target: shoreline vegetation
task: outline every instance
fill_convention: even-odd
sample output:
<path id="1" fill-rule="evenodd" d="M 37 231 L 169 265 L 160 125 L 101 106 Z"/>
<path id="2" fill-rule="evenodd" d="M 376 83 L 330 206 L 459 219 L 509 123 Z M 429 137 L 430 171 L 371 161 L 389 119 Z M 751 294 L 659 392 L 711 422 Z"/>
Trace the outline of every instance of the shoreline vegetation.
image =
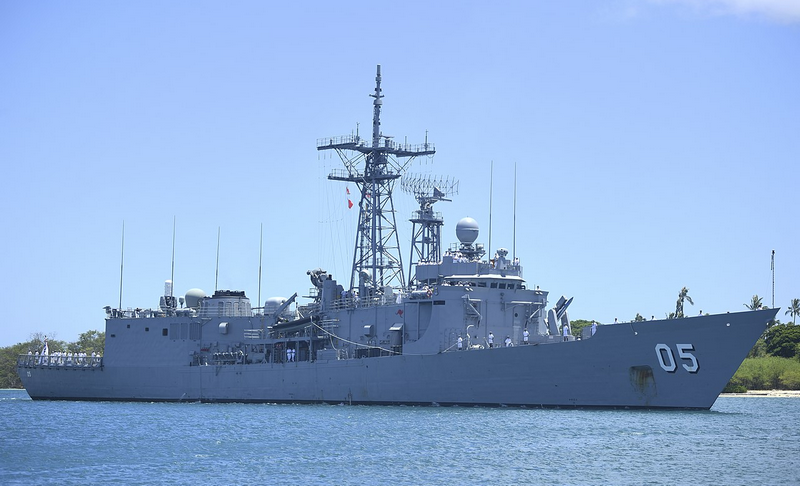
<path id="1" fill-rule="evenodd" d="M 720 397 L 761 397 L 784 398 L 800 398 L 800 390 L 748 390 L 747 392 L 741 393 L 724 393 L 720 394 Z"/>
<path id="2" fill-rule="evenodd" d="M 796 356 L 790 358 L 777 356 L 765 355 L 766 356 L 749 357 L 744 360 L 723 391 L 729 393 L 743 393 L 747 391 L 789 390 L 800 391 L 800 359 Z"/>

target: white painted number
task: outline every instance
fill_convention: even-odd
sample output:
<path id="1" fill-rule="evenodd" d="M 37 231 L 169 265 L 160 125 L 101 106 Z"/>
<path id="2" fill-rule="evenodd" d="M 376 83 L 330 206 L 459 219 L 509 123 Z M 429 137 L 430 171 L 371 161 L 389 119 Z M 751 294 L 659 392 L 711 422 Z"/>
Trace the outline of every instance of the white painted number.
<path id="1" fill-rule="evenodd" d="M 666 344 L 660 343 L 655 346 L 655 350 L 659 364 L 666 371 L 670 373 L 675 372 L 677 367 L 672 349 Z M 683 368 L 690 373 L 697 373 L 699 369 L 699 363 L 696 357 L 690 351 L 695 351 L 693 344 L 675 344 L 680 359 L 690 361 L 692 365 L 682 364 Z"/>
<path id="2" fill-rule="evenodd" d="M 686 363 L 682 365 L 684 369 L 691 373 L 696 373 L 699 368 L 699 364 L 696 358 L 693 354 L 687 351 L 694 351 L 694 348 L 692 344 L 676 344 L 676 348 L 681 359 L 687 359 L 691 361 L 692 365 L 689 367 Z"/>
<path id="3" fill-rule="evenodd" d="M 670 348 L 665 344 L 659 344 L 655 345 L 655 350 L 660 366 L 666 371 L 670 373 L 676 371 L 676 366 L 672 352 Z M 669 364 L 665 363 L 665 356 L 668 358 Z"/>

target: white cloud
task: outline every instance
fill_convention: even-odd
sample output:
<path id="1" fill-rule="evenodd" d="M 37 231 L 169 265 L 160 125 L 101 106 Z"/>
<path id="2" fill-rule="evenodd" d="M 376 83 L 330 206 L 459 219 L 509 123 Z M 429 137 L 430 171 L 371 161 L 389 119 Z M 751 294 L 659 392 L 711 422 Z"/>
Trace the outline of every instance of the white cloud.
<path id="1" fill-rule="evenodd" d="M 751 16 L 763 17 L 783 23 L 800 23 L 800 0 L 649 0 L 655 3 L 678 3 L 688 5 L 700 11 L 705 11 L 715 14 L 732 14 L 746 17 Z"/>

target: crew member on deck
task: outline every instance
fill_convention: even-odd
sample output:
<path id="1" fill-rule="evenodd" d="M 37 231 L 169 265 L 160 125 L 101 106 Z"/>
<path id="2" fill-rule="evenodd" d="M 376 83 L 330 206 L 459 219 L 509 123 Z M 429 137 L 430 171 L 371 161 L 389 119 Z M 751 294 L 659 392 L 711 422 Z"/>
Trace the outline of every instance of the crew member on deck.
<path id="1" fill-rule="evenodd" d="M 565 324 L 562 328 L 563 340 L 564 341 L 568 341 L 569 331 L 569 326 Z"/>
<path id="2" fill-rule="evenodd" d="M 491 331 L 488 336 L 488 344 L 490 348 L 493 348 L 494 335 Z"/>
<path id="3" fill-rule="evenodd" d="M 505 346 L 507 347 L 511 347 L 512 343 L 511 337 L 507 335 L 504 341 Z"/>
<path id="4" fill-rule="evenodd" d="M 523 344 L 527 345 L 528 343 L 529 345 L 529 332 L 526 327 L 523 332 Z"/>
<path id="5" fill-rule="evenodd" d="M 459 335 L 457 342 L 457 347 L 458 351 L 461 351 L 463 348 L 463 338 L 460 336 Z"/>

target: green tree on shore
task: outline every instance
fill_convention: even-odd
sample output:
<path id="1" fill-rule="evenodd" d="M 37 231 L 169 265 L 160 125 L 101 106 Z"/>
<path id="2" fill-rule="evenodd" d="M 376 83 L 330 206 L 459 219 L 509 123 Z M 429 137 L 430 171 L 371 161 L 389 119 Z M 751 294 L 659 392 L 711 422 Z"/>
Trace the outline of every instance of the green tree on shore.
<path id="1" fill-rule="evenodd" d="M 793 321 L 793 325 L 796 325 L 796 318 L 800 313 L 800 299 L 792 299 L 789 309 L 785 313 L 786 315 L 790 315 Z"/>
<path id="2" fill-rule="evenodd" d="M 800 327 L 795 325 L 781 324 L 777 324 L 769 329 L 765 335 L 766 351 L 773 356 L 787 358 L 792 358 L 797 356 L 800 345 Z"/>
<path id="3" fill-rule="evenodd" d="M 689 290 L 687 287 L 683 287 L 680 292 L 677 301 L 675 314 L 675 318 L 681 318 L 685 317 L 683 309 L 684 301 L 688 301 L 692 305 L 694 305 L 692 298 L 688 294 Z"/>
<path id="4" fill-rule="evenodd" d="M 17 358 L 19 354 L 27 354 L 30 342 L 26 342 L 7 347 L 0 348 L 0 388 L 22 388 L 22 383 L 17 373 Z"/>
<path id="5" fill-rule="evenodd" d="M 79 335 L 78 341 L 71 343 L 67 346 L 67 351 L 72 352 L 84 352 L 88 355 L 90 355 L 94 352 L 102 356 L 105 342 L 105 333 L 94 330 L 90 330 Z"/>
<path id="6" fill-rule="evenodd" d="M 592 321 L 579 319 L 574 320 L 570 320 L 570 330 L 573 336 L 580 336 L 583 328 L 590 326 Z"/>
<path id="7" fill-rule="evenodd" d="M 730 381 L 728 386 L 728 390 L 739 388 L 735 391 L 743 391 L 747 389 L 754 389 L 759 390 L 780 389 L 795 390 L 800 389 L 800 364 L 797 360 L 781 358 L 774 356 L 766 356 L 758 358 L 749 358 L 745 360 Z"/>
<path id="8" fill-rule="evenodd" d="M 751 310 L 757 310 L 761 308 L 762 306 L 762 298 L 760 297 L 757 294 L 752 297 L 750 304 L 744 304 L 744 306 Z"/>

